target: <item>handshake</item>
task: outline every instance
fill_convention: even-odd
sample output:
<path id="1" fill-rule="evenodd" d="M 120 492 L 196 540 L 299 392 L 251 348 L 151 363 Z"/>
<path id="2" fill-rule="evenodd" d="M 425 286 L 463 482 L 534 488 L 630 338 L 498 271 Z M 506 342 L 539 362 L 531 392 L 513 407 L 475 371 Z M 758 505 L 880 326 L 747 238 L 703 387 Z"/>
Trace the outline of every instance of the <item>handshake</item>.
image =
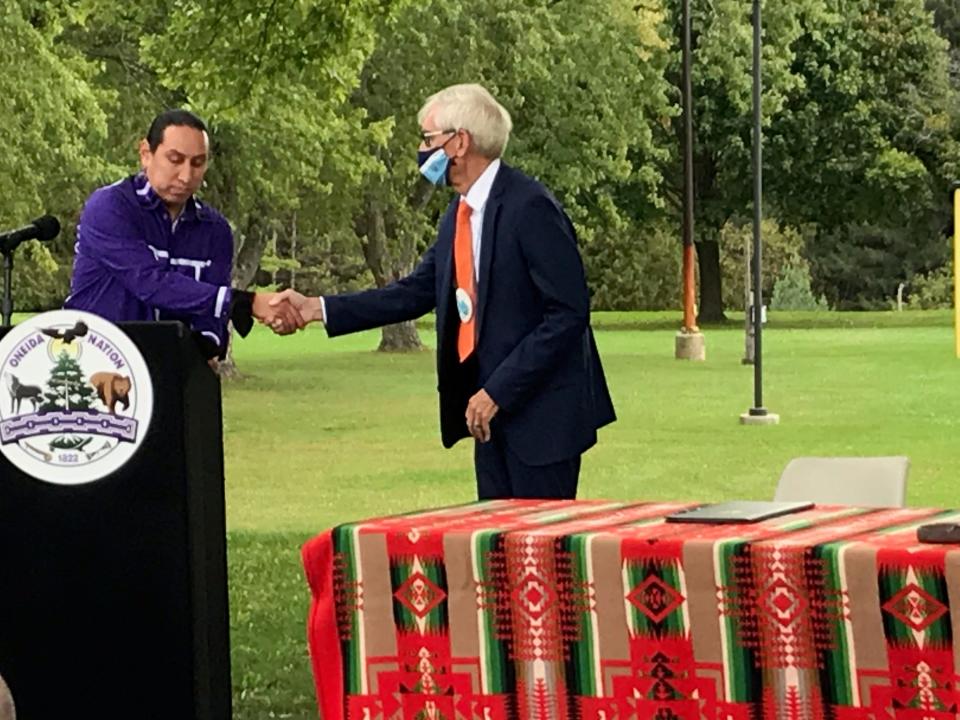
<path id="1" fill-rule="evenodd" d="M 261 323 L 268 326 L 278 335 L 288 335 L 304 328 L 311 322 L 324 321 L 320 297 L 307 297 L 294 290 L 289 289 L 276 293 L 255 293 L 252 304 L 253 316 Z"/>

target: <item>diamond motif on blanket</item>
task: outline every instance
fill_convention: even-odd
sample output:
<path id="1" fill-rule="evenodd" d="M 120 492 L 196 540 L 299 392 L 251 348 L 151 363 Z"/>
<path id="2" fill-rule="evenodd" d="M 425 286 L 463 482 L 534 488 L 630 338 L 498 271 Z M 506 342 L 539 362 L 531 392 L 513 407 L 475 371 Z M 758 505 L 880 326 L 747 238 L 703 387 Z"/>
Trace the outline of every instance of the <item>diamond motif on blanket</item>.
<path id="1" fill-rule="evenodd" d="M 882 606 L 884 610 L 915 631 L 922 631 L 946 613 L 947 609 L 945 605 L 914 583 L 910 583 L 903 588 Z"/>
<path id="2" fill-rule="evenodd" d="M 807 605 L 806 601 L 786 579 L 779 577 L 765 589 L 761 598 L 761 604 L 771 618 L 784 628 L 789 628 L 805 610 Z"/>
<path id="3" fill-rule="evenodd" d="M 446 598 L 446 593 L 421 572 L 416 572 L 408 578 L 394 594 L 398 601 L 419 618 L 424 618 Z"/>
<path id="4" fill-rule="evenodd" d="M 650 575 L 639 585 L 632 590 L 626 598 L 653 622 L 660 623 L 683 603 L 684 597 L 672 587 L 655 575 Z"/>
<path id="5" fill-rule="evenodd" d="M 513 594 L 514 603 L 521 609 L 533 620 L 538 620 L 544 616 L 556 602 L 557 598 L 554 590 L 543 579 L 533 572 L 529 572 L 515 587 Z"/>

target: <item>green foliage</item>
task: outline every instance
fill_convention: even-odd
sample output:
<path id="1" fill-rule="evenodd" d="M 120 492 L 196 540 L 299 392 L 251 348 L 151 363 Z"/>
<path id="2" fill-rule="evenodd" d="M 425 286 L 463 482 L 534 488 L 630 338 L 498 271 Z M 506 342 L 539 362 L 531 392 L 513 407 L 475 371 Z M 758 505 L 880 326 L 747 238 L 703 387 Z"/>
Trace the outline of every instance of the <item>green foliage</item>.
<path id="1" fill-rule="evenodd" d="M 954 282 L 955 276 L 952 264 L 946 264 L 935 270 L 914 276 L 909 285 L 909 306 L 921 309 L 938 309 L 953 308 L 955 299 L 954 292 Z"/>
<path id="2" fill-rule="evenodd" d="M 938 228 L 919 224 L 908 228 L 893 228 L 871 225 L 851 225 L 838 228 L 830 232 L 821 229 L 808 242 L 807 255 L 811 265 L 815 292 L 825 294 L 831 306 L 840 309 L 879 309 L 889 307 L 901 282 L 908 282 L 917 273 L 943 264 L 947 254 L 947 247 Z"/>
<path id="3" fill-rule="evenodd" d="M 926 10 L 934 14 L 934 23 L 941 35 L 950 43 L 951 51 L 955 57 L 960 57 L 960 6 L 952 0 L 926 0 L 925 4 Z"/>
<path id="4" fill-rule="evenodd" d="M 13 294 L 17 310 L 34 310 L 51 309 L 59 306 L 66 294 L 63 274 L 58 263 L 47 246 L 36 241 L 30 241 L 20 246 L 15 255 L 13 278 Z"/>
<path id="5" fill-rule="evenodd" d="M 770 159 L 785 172 L 770 173 L 770 184 L 783 218 L 793 222 L 816 222 L 828 231 L 843 225 L 863 221 L 886 227 L 896 226 L 931 203 L 934 193 L 943 193 L 943 186 L 938 184 L 943 163 L 955 157 L 950 135 L 949 101 L 951 97 L 948 79 L 946 44 L 937 34 L 929 15 L 914 0 L 857 0 L 852 4 L 823 0 L 821 16 L 795 44 L 796 64 L 802 81 L 801 88 L 788 100 L 782 120 L 771 129 Z"/>
<path id="6" fill-rule="evenodd" d="M 717 0 L 709 3 L 692 3 L 694 124 L 696 131 L 694 152 L 697 223 L 705 235 L 714 237 L 733 216 L 746 215 L 752 195 L 750 164 L 752 125 L 752 30 L 750 3 L 739 0 Z M 763 83 L 764 122 L 767 130 L 780 120 L 789 98 L 802 89 L 803 81 L 797 72 L 795 46 L 808 24 L 817 22 L 821 11 L 818 0 L 804 0 L 800 2 L 767 3 L 764 8 Z M 669 35 L 675 51 L 667 74 L 676 86 L 672 98 L 679 104 L 680 74 L 681 3 L 677 0 L 667 0 Z M 668 179 L 678 207 L 682 182 L 682 168 L 679 155 L 682 117 L 676 117 L 662 141 L 674 154 Z"/>
<path id="7" fill-rule="evenodd" d="M 609 235 L 600 235 L 588 227 L 580 231 L 580 237 L 589 286 L 592 292 L 592 307 L 596 310 L 628 310 L 638 308 L 650 309 L 679 306 L 681 302 L 681 263 L 679 230 L 660 223 L 644 229 L 631 221 L 625 221 Z"/>
<path id="8" fill-rule="evenodd" d="M 748 261 L 753 251 L 753 232 L 752 223 L 740 222 L 727 222 L 721 231 L 720 238 L 724 251 L 721 261 L 724 303 L 726 307 L 743 308 L 745 304 L 745 285 L 752 287 L 752 279 L 747 283 L 745 274 Z M 773 219 L 765 219 L 761 225 L 762 253 L 762 288 L 765 298 L 769 298 L 774 288 L 774 282 L 789 266 L 805 266 L 807 262 L 803 259 L 804 239 L 800 232 L 794 228 L 783 227 Z"/>
<path id="9" fill-rule="evenodd" d="M 764 203 L 773 215 L 793 226 L 820 226 L 827 235 L 842 225 L 868 223 L 884 231 L 930 223 L 930 216 L 942 214 L 946 178 L 953 177 L 957 170 L 956 118 L 959 113 L 949 80 L 946 45 L 936 32 L 930 15 L 914 0 L 807 0 L 764 4 L 763 93 L 765 159 Z M 751 5 L 733 0 L 693 4 L 695 164 L 698 242 L 715 242 L 729 219 L 748 216 L 752 198 L 750 155 L 751 141 Z M 668 197 L 680 208 L 679 119 L 662 143 L 677 150 L 667 175 Z M 882 301 L 876 287 L 851 287 L 843 299 L 848 306 Z M 669 0 L 671 37 L 679 38 L 679 0 Z M 701 312 L 710 304 L 716 316 L 728 294 L 718 292 L 716 297 L 702 298 Z M 668 74 L 679 90 L 680 77 L 678 52 Z M 721 270 L 701 261 L 700 272 L 718 276 Z M 834 284 L 836 277 L 814 278 L 823 286 Z M 816 270 L 825 264 L 818 259 L 809 258 Z"/>
<path id="10" fill-rule="evenodd" d="M 168 0 L 158 5 L 132 5 L 115 0 L 85 0 L 85 17 L 70 27 L 70 41 L 100 66 L 94 83 L 113 89 L 115 102 L 106 102 L 114 145 L 103 152 L 126 169 L 116 171 L 117 177 L 136 168 L 135 146 L 153 115 L 166 107 L 183 106 L 198 112 L 211 127 L 212 160 L 202 198 L 222 211 L 234 226 L 237 249 L 236 284 L 251 284 L 266 244 L 275 237 L 283 254 L 292 219 L 296 217 L 305 245 L 350 222 L 349 209 L 344 210 L 338 193 L 342 188 L 346 196 L 376 162 L 373 157 L 353 150 L 351 143 L 377 145 L 377 126 L 362 126 L 363 112 L 345 110 L 345 101 L 358 83 L 358 74 L 374 43 L 373 20 L 403 3 L 367 0 L 347 4 L 328 0 L 283 0 L 267 5 L 248 0 L 208 4 L 185 0 Z M 298 262 L 288 255 L 274 253 L 279 268 L 294 269 Z"/>
<path id="11" fill-rule="evenodd" d="M 373 45 L 372 20 L 398 3 L 387 0 L 356 0 L 347 4 L 337 0 L 305 0 L 265 3 L 254 0 L 239 0 L 212 4 L 189 0 L 169 0 L 165 25 L 141 38 L 142 53 L 167 88 L 182 90 L 190 100 L 199 100 L 209 117 L 244 124 L 257 117 L 268 116 L 291 99 L 310 107 L 312 94 L 321 103 L 342 101 L 350 94 L 356 74 Z"/>
<path id="12" fill-rule="evenodd" d="M 397 0 L 164 1 L 144 5 L 112 0 L 0 0 L 0 95 L 8 104 L 10 121 L 0 128 L 0 226 L 15 226 L 47 210 L 62 218 L 64 234 L 45 251 L 24 248 L 16 264 L 18 307 L 56 306 L 65 297 L 76 218 L 89 191 L 137 169 L 136 144 L 154 113 L 168 106 L 187 106 L 201 113 L 211 126 L 213 161 L 201 197 L 227 214 L 237 238 L 237 285 L 253 283 L 258 267 L 273 281 L 317 292 L 384 284 L 407 272 L 430 241 L 448 193 L 424 191 L 415 169 L 416 111 L 426 96 L 449 83 L 477 81 L 487 85 L 514 115 L 515 133 L 505 159 L 544 181 L 562 201 L 576 224 L 596 307 L 664 307 L 678 304 L 680 241 L 679 0 L 573 2 L 569 0 L 478 0 L 474 3 Z M 800 0 L 764 7 L 765 209 L 788 226 L 804 227 L 802 256 L 809 262 L 814 289 L 840 308 L 885 306 L 899 284 L 946 261 L 938 233 L 947 219 L 946 185 L 960 175 L 957 7 L 945 0 Z M 751 31 L 749 3 L 716 0 L 693 5 L 697 242 L 720 242 L 719 262 L 701 262 L 702 279 L 716 278 L 716 306 L 742 303 L 740 220 L 750 215 Z M 795 237 L 781 258 L 776 231 L 767 227 L 769 284 L 796 249 Z"/>
<path id="13" fill-rule="evenodd" d="M 717 0 L 709 3 L 692 3 L 693 64 L 692 80 L 694 139 L 694 200 L 701 294 L 698 313 L 701 319 L 722 320 L 725 296 L 722 256 L 730 249 L 722 244 L 721 232 L 729 221 L 749 216 L 752 203 L 751 162 L 752 122 L 752 37 L 751 4 L 740 0 Z M 765 134 L 780 120 L 790 97 L 802 88 L 802 80 L 796 70 L 794 46 L 805 30 L 805 22 L 816 22 L 820 11 L 817 0 L 764 4 L 763 75 L 763 101 Z M 675 214 L 680 214 L 683 183 L 681 156 L 682 116 L 658 129 L 659 144 L 671 150 L 671 159 L 665 171 L 667 194 Z M 671 100 L 680 103 L 681 67 L 681 1 L 667 0 L 669 37 L 674 49 L 667 75 L 674 87 Z"/>
<path id="14" fill-rule="evenodd" d="M 96 69 L 75 47 L 58 42 L 70 13 L 58 4 L 12 0 L 0 0 L 0 95 L 4 100 L 6 120 L 0 126 L 0 142 L 4 149 L 0 156 L 0 225 L 21 224 L 45 210 L 60 215 L 74 215 L 88 188 L 104 175 L 107 168 L 97 150 L 106 133 L 106 118 L 99 104 L 104 98 L 89 85 Z"/>
<path id="15" fill-rule="evenodd" d="M 18 308 L 33 309 L 47 306 L 53 298 L 58 306 L 66 294 L 66 287 L 53 265 L 55 256 L 65 261 L 72 248 L 73 226 L 87 192 L 109 176 L 111 168 L 100 151 L 108 129 L 102 105 L 110 100 L 112 94 L 90 83 L 98 68 L 78 48 L 63 40 L 66 26 L 79 17 L 70 3 L 21 0 L 0 0 L 0 94 L 6 114 L 0 129 L 0 228 L 17 227 L 46 212 L 59 217 L 64 228 L 59 238 L 46 249 L 31 244 L 17 252 L 14 277 L 14 297 Z"/>
<path id="16" fill-rule="evenodd" d="M 650 272 L 652 288 L 637 285 L 638 238 L 642 231 L 635 218 L 650 218 L 650 209 L 660 205 L 658 161 L 667 155 L 654 145 L 651 128 L 669 111 L 662 71 L 666 58 L 664 43 L 656 33 L 657 13 L 635 14 L 624 0 L 608 0 L 589 4 L 530 0 L 519 6 L 506 0 L 481 0 L 468 6 L 432 0 L 381 22 L 378 46 L 366 64 L 352 102 L 385 131 L 386 145 L 367 148 L 382 164 L 365 181 L 355 204 L 345 197 L 343 203 L 354 207 L 354 226 L 364 258 L 377 284 L 383 285 L 407 272 L 434 235 L 437 215 L 450 199 L 446 192 L 423 193 L 416 170 L 417 112 L 425 98 L 448 83 L 481 81 L 512 113 L 516 127 L 505 159 L 544 181 L 558 195 L 577 225 L 597 301 L 604 307 L 635 301 L 645 306 L 667 300 L 659 286 L 671 281 Z M 649 235 L 656 260 L 661 266 L 666 252 L 660 236 Z M 423 68 L 447 68 L 451 57 L 457 57 L 455 73 L 423 73 Z"/>
<path id="17" fill-rule="evenodd" d="M 776 172 L 768 174 L 768 184 L 781 218 L 794 224 L 815 223 L 818 229 L 806 248 L 817 290 L 825 292 L 832 305 L 843 308 L 884 307 L 895 293 L 897 285 L 918 270 L 943 262 L 936 229 L 943 221 L 948 179 L 957 172 L 957 152 L 954 96 L 949 85 L 946 45 L 920 4 L 909 0 L 858 0 L 852 3 L 823 2 L 824 16 L 796 43 L 797 63 L 804 84 L 786 106 L 783 119 L 772 128 L 770 150 Z"/>
<path id="18" fill-rule="evenodd" d="M 796 264 L 789 264 L 785 266 L 775 283 L 770 304 L 771 309 L 778 310 L 800 310 L 821 311 L 829 309 L 824 296 L 816 297 L 811 290 L 811 280 L 808 266 L 804 261 Z"/>

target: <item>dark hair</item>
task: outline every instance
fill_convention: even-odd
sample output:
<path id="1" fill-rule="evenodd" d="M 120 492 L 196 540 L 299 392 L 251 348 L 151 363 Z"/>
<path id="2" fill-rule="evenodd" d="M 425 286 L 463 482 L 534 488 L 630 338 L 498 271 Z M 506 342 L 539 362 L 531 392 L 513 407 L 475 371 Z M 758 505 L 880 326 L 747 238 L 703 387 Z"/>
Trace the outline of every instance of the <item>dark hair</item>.
<path id="1" fill-rule="evenodd" d="M 155 152 L 158 146 L 162 143 L 165 129 L 170 126 L 185 126 L 194 128 L 203 132 L 207 132 L 207 128 L 202 120 L 192 112 L 181 109 L 173 109 L 162 112 L 154 118 L 147 133 L 146 138 L 150 151 Z"/>

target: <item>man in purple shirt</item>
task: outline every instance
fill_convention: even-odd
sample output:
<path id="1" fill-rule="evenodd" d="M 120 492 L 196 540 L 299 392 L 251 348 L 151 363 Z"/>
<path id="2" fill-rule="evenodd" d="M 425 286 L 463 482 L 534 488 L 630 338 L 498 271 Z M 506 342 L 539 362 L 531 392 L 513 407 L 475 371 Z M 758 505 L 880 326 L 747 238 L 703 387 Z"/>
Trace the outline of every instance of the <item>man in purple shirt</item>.
<path id="1" fill-rule="evenodd" d="M 285 335 L 305 326 L 299 312 L 288 304 L 271 308 L 270 301 L 276 294 L 248 292 L 230 288 L 233 259 L 233 236 L 229 225 L 221 214 L 193 197 L 201 185 L 208 165 L 209 143 L 205 124 L 195 115 L 185 110 L 170 110 L 156 117 L 140 147 L 141 173 L 96 190 L 87 201 L 78 226 L 71 290 L 64 307 L 92 312 L 111 321 L 180 320 L 192 328 L 208 358 L 224 357 L 228 343 L 227 322 L 232 319 L 242 337 L 250 331 L 254 317 Z"/>

